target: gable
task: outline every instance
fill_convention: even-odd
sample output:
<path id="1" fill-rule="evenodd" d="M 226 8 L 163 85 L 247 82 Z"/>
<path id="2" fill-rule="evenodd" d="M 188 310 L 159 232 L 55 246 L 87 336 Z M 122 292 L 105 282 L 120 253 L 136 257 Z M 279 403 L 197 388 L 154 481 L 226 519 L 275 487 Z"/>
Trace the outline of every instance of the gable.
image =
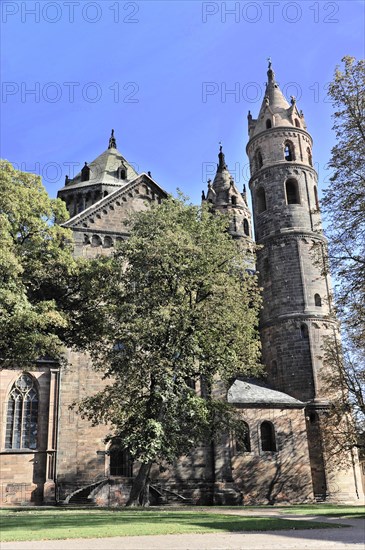
<path id="1" fill-rule="evenodd" d="M 75 256 L 94 257 L 98 255 L 110 253 L 110 249 L 114 247 L 118 240 L 127 238 L 129 230 L 126 222 L 134 212 L 145 210 L 155 201 L 159 202 L 167 197 L 167 193 L 146 174 L 142 173 L 126 185 L 116 190 L 64 223 L 64 227 L 72 229 L 75 243 Z"/>

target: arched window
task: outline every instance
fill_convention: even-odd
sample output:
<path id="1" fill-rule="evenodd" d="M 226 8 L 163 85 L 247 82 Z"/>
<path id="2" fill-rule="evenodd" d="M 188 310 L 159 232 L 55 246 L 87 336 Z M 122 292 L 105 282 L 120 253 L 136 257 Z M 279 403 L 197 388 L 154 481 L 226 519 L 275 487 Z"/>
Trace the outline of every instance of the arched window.
<path id="1" fill-rule="evenodd" d="M 309 162 L 310 166 L 313 166 L 312 158 L 312 154 L 310 149 L 308 146 L 307 150 L 308 164 Z"/>
<path id="2" fill-rule="evenodd" d="M 125 180 L 126 178 L 126 168 L 125 170 L 124 166 L 122 166 L 118 168 L 118 179 L 120 179 Z"/>
<path id="3" fill-rule="evenodd" d="M 241 421 L 237 429 L 235 434 L 236 438 L 235 443 L 235 449 L 237 453 L 251 452 L 250 432 L 249 425 L 245 421 Z"/>
<path id="4" fill-rule="evenodd" d="M 235 196 L 231 196 L 231 203 L 232 205 L 236 205 L 237 203 L 237 197 Z"/>
<path id="5" fill-rule="evenodd" d="M 301 337 L 303 339 L 308 339 L 309 337 L 308 327 L 307 324 L 303 323 L 302 323 L 300 327 Z"/>
<path id="6" fill-rule="evenodd" d="M 314 194 L 315 200 L 316 210 L 319 210 L 319 204 L 318 195 L 317 186 L 314 186 Z"/>
<path id="7" fill-rule="evenodd" d="M 261 447 L 262 451 L 276 451 L 276 443 L 275 432 L 274 427 L 272 423 L 267 421 L 261 422 L 260 431 Z"/>
<path id="8" fill-rule="evenodd" d="M 243 221 L 243 226 L 244 234 L 247 236 L 249 236 L 250 232 L 249 234 L 249 224 L 247 219 L 245 218 Z"/>
<path id="9" fill-rule="evenodd" d="M 104 248 L 109 248 L 113 246 L 113 241 L 111 237 L 109 236 L 105 236 L 104 241 L 104 245 L 103 243 Z"/>
<path id="10" fill-rule="evenodd" d="M 90 177 L 90 169 L 85 161 L 85 164 L 81 171 L 81 182 L 88 181 L 89 181 Z"/>
<path id="11" fill-rule="evenodd" d="M 320 307 L 322 306 L 322 302 L 321 297 L 317 292 L 314 296 L 315 305 L 316 307 Z"/>
<path id="12" fill-rule="evenodd" d="M 259 214 L 263 212 L 267 209 L 266 203 L 266 199 L 265 190 L 261 187 L 257 189 L 256 194 L 256 203 L 257 213 Z"/>
<path id="13" fill-rule="evenodd" d="M 295 126 L 299 128 L 300 128 L 300 123 L 298 119 L 296 117 L 295 122 Z"/>
<path id="14" fill-rule="evenodd" d="M 295 159 L 294 152 L 294 148 L 293 144 L 289 141 L 286 141 L 284 145 L 284 156 L 286 161 L 292 161 Z"/>
<path id="15" fill-rule="evenodd" d="M 294 179 L 291 178 L 286 181 L 285 186 L 286 194 L 286 198 L 287 204 L 300 204 L 300 199 L 299 195 L 298 182 Z"/>
<path id="16" fill-rule="evenodd" d="M 272 123 L 270 119 L 267 119 L 266 122 L 266 129 L 270 129 L 272 127 Z"/>
<path id="17" fill-rule="evenodd" d="M 116 438 L 113 439 L 109 450 L 110 460 L 110 476 L 133 477 L 133 462 L 129 452 L 125 447 L 124 449 L 120 439 Z"/>
<path id="18" fill-rule="evenodd" d="M 29 374 L 23 373 L 15 382 L 9 394 L 7 412 L 7 419 L 5 441 L 5 449 L 37 449 L 38 419 L 38 393 L 35 381 Z"/>
<path id="19" fill-rule="evenodd" d="M 102 245 L 102 241 L 99 235 L 93 235 L 91 241 L 91 245 L 94 247 L 98 247 Z"/>
<path id="20" fill-rule="evenodd" d="M 263 165 L 263 159 L 262 154 L 260 150 L 259 149 L 256 153 L 255 157 L 256 159 L 256 169 L 259 170 Z"/>

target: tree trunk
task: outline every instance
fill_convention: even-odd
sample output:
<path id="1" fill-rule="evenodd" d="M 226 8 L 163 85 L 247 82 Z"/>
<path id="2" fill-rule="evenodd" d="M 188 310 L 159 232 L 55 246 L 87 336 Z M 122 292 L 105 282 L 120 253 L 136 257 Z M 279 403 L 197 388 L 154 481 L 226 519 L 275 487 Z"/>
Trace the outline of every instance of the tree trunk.
<path id="1" fill-rule="evenodd" d="M 126 504 L 127 507 L 146 506 L 149 502 L 149 487 L 148 487 L 150 468 L 151 470 L 152 463 L 148 463 L 146 464 L 142 463 L 140 467 L 139 471 L 136 477 L 133 482 L 129 498 Z"/>

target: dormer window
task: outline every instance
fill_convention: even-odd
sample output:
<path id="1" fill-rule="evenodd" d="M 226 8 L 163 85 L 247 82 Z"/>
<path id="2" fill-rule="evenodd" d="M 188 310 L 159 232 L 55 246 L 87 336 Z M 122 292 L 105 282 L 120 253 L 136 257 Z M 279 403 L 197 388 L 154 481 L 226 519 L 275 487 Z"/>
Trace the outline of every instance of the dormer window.
<path id="1" fill-rule="evenodd" d="M 126 178 L 126 170 L 124 166 L 123 165 L 118 168 L 118 179 L 125 180 Z"/>
<path id="2" fill-rule="evenodd" d="M 284 143 L 284 156 L 286 161 L 292 161 L 295 159 L 294 154 L 294 147 L 292 143 L 288 141 Z"/>
<path id="3" fill-rule="evenodd" d="M 272 123 L 270 119 L 267 119 L 266 122 L 266 129 L 270 129 L 272 127 Z"/>
<path id="4" fill-rule="evenodd" d="M 85 162 L 85 164 L 81 171 L 81 182 L 89 181 L 90 179 L 90 169 L 87 164 L 87 162 Z"/>
<path id="5" fill-rule="evenodd" d="M 298 119 L 296 117 L 295 122 L 295 126 L 298 128 L 300 128 L 300 123 Z"/>
<path id="6" fill-rule="evenodd" d="M 231 203 L 232 205 L 236 205 L 237 203 L 237 198 L 236 196 L 232 196 L 231 199 Z"/>

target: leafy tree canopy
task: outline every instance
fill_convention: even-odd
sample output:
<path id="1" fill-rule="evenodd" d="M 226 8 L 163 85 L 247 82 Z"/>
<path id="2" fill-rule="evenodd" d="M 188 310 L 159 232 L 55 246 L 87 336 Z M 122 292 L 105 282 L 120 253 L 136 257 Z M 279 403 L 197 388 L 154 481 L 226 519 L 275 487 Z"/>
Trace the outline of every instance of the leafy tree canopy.
<path id="1" fill-rule="evenodd" d="M 257 328 L 260 297 L 256 276 L 252 270 L 252 257 L 248 251 L 227 233 L 228 221 L 224 216 L 211 214 L 207 209 L 188 205 L 184 200 L 171 198 L 157 206 L 137 214 L 132 221 L 130 236 L 111 257 L 92 260 L 86 264 L 69 341 L 89 352 L 95 365 L 110 382 L 103 390 L 82 402 L 80 408 L 83 414 L 96 423 L 104 422 L 111 425 L 135 459 L 140 461 L 144 470 L 142 484 L 133 494 L 137 499 L 152 463 L 163 461 L 171 462 L 208 436 L 212 438 L 215 431 L 221 431 L 229 416 L 229 408 L 222 398 L 229 383 L 237 374 L 249 375 L 259 372 L 260 347 Z"/>
<path id="2" fill-rule="evenodd" d="M 37 175 L 16 171 L 8 161 L 0 161 L 0 356 L 0 364 L 7 365 L 33 361 L 47 355 L 57 358 L 61 350 L 61 342 L 59 334 L 67 325 L 67 317 L 57 305 L 64 290 L 66 280 L 73 267 L 71 236 L 70 232 L 58 225 L 67 219 L 67 212 L 61 200 L 49 198 Z"/>
<path id="3" fill-rule="evenodd" d="M 343 68 L 337 67 L 332 81 L 329 87 L 329 96 L 335 108 L 333 116 L 336 144 L 332 149 L 329 167 L 333 169 L 330 187 L 324 192 L 323 209 L 328 222 L 329 252 L 330 265 L 336 281 L 336 296 L 339 316 L 342 323 L 343 345 L 343 354 L 335 337 L 327 340 L 324 347 L 325 362 L 330 368 L 327 380 L 328 389 L 337 395 L 332 404 L 331 416 L 326 442 L 332 454 L 338 453 L 342 450 L 358 447 L 365 453 L 364 437 L 365 433 L 365 225 L 365 61 L 346 56 L 342 60 Z M 352 418 L 348 414 L 350 406 Z"/>

